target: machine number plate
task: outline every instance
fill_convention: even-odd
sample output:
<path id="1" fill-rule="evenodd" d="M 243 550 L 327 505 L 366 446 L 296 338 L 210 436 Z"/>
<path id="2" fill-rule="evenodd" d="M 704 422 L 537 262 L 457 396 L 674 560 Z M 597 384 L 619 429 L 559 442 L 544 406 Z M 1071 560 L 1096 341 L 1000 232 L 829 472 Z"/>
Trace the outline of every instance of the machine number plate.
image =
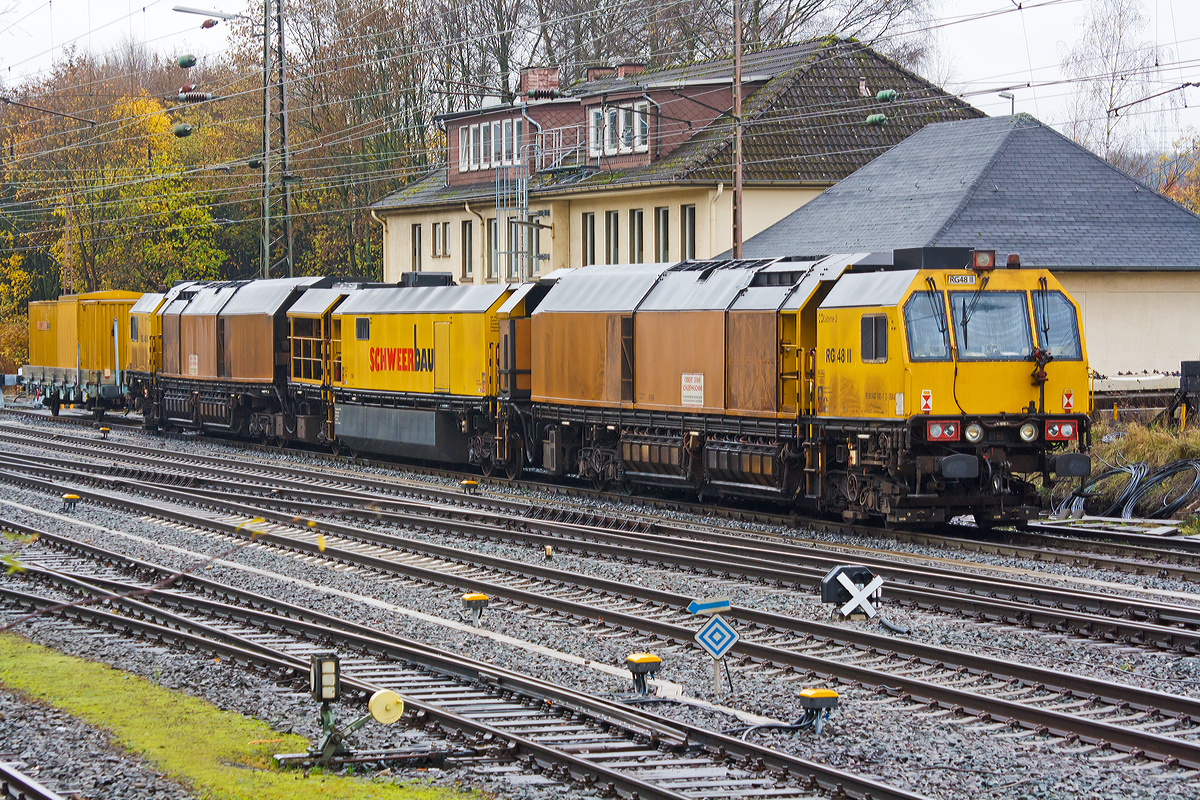
<path id="1" fill-rule="evenodd" d="M 700 407 L 704 406 L 704 373 L 681 373 L 681 405 Z"/>
<path id="2" fill-rule="evenodd" d="M 977 281 L 976 275 L 972 274 L 950 274 L 946 275 L 946 285 L 975 285 Z"/>

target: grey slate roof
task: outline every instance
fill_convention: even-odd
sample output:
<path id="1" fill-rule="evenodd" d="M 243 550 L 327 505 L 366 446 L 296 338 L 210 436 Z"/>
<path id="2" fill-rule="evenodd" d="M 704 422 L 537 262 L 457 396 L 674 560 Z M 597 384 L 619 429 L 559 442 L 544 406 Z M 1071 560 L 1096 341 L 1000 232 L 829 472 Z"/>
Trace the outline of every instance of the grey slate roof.
<path id="1" fill-rule="evenodd" d="M 999 254 L 1020 253 L 1023 265 L 1070 269 L 1102 268 L 1136 270 L 1200 268 L 1200 218 L 1028 115 L 956 121 L 929 125 L 774 225 L 744 242 L 743 257 L 812 256 L 847 250 L 881 252 L 903 247 L 950 246 L 995 249 Z"/>

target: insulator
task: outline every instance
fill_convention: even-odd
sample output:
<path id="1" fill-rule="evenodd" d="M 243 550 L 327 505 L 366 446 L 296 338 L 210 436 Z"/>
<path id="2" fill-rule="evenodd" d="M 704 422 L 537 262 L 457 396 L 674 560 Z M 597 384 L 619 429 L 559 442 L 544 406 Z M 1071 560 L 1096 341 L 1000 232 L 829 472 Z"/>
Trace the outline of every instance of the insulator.
<path id="1" fill-rule="evenodd" d="M 216 19 L 211 19 L 211 18 L 204 21 L 201 26 L 202 29 L 210 29 L 218 25 L 219 21 Z"/>
<path id="2" fill-rule="evenodd" d="M 876 100 L 880 102 L 894 102 L 898 97 L 898 92 L 894 89 L 886 89 L 877 93 Z"/>
<path id="3" fill-rule="evenodd" d="M 552 99 L 562 96 L 558 90 L 550 89 L 539 89 L 530 90 L 527 95 L 531 99 Z"/>
<path id="4" fill-rule="evenodd" d="M 178 98 L 178 102 L 193 103 L 208 101 L 213 99 L 213 95 L 210 93 L 195 91 L 188 91 L 179 93 Z"/>
<path id="5" fill-rule="evenodd" d="M 179 138 L 184 138 L 191 135 L 193 129 L 191 125 L 187 123 L 179 123 L 173 126 L 172 130 L 175 136 Z"/>
<path id="6" fill-rule="evenodd" d="M 878 113 L 880 114 L 872 114 L 867 117 L 866 121 L 866 125 L 871 126 L 882 126 L 886 124 L 887 118 L 885 114 Z"/>
<path id="7" fill-rule="evenodd" d="M 180 68 L 187 69 L 196 65 L 197 59 L 195 55 L 189 54 L 185 54 L 178 57 L 176 63 Z"/>
<path id="8" fill-rule="evenodd" d="M 178 89 L 179 93 L 185 93 L 193 91 L 197 88 L 195 84 L 189 84 L 191 83 L 183 85 L 179 90 Z"/>

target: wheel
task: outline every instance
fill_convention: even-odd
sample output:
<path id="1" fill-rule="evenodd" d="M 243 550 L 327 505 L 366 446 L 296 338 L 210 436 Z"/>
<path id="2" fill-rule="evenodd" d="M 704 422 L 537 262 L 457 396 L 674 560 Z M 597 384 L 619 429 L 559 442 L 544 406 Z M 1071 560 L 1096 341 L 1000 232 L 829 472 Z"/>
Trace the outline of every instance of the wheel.
<path id="1" fill-rule="evenodd" d="M 591 484 L 596 491 L 604 491 L 608 485 L 607 479 L 600 473 L 597 473 L 591 477 Z"/>
<path id="2" fill-rule="evenodd" d="M 524 460 L 523 455 L 523 448 L 518 447 L 514 456 L 505 466 L 505 471 L 509 480 L 515 480 L 520 477 L 523 471 L 523 466 Z"/>
<path id="3" fill-rule="evenodd" d="M 490 458 L 486 458 L 479 462 L 479 472 L 486 478 L 492 478 L 496 473 L 496 462 Z"/>
<path id="4" fill-rule="evenodd" d="M 49 406 L 50 413 L 52 417 L 58 417 L 60 413 L 61 407 L 60 399 L 57 394 L 51 398 Z"/>

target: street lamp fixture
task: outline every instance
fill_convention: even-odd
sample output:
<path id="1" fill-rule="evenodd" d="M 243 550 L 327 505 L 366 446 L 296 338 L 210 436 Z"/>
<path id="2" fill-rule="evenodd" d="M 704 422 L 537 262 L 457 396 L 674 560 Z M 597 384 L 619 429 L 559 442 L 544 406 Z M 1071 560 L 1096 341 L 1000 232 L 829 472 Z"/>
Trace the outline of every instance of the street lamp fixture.
<path id="1" fill-rule="evenodd" d="M 1013 93 L 1009 92 L 1000 92 L 999 97 L 1010 100 L 1010 116 L 1015 114 L 1015 97 Z"/>

